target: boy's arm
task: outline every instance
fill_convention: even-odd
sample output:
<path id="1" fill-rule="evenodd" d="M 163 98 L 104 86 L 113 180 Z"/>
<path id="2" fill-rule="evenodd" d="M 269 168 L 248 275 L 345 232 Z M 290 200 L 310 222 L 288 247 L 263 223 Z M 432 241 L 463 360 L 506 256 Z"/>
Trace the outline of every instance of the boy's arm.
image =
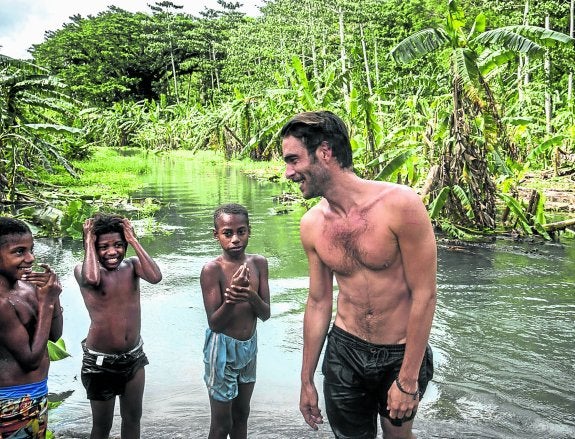
<path id="1" fill-rule="evenodd" d="M 55 273 L 52 273 L 45 286 L 37 288 L 38 298 L 38 315 L 35 329 L 31 339 L 28 332 L 21 322 L 13 305 L 7 300 L 0 301 L 0 340 L 0 344 L 6 348 L 24 371 L 29 372 L 37 369 L 45 358 L 55 305 L 58 301 L 58 296 L 61 291 L 61 286 Z"/>
<path id="2" fill-rule="evenodd" d="M 84 223 L 83 227 L 85 251 L 84 260 L 81 270 L 81 278 L 76 277 L 80 284 L 81 285 L 85 285 L 98 286 L 100 283 L 100 267 L 95 246 L 96 244 L 96 237 L 93 231 L 93 219 L 89 218 Z"/>
<path id="3" fill-rule="evenodd" d="M 208 262 L 202 269 L 200 276 L 200 282 L 204 304 L 209 326 L 212 331 L 219 332 L 223 332 L 229 324 L 235 304 L 224 301 L 219 282 L 220 273 L 219 272 L 220 268 L 215 262 Z"/>
<path id="4" fill-rule="evenodd" d="M 271 314 L 270 307 L 270 295 L 268 277 L 268 263 L 266 258 L 260 256 L 255 260 L 259 273 L 259 291 L 250 291 L 248 302 L 249 302 L 258 318 L 264 321 L 268 320 Z"/>
<path id="5" fill-rule="evenodd" d="M 56 342 L 62 335 L 63 329 L 63 310 L 58 296 L 54 305 L 54 309 L 50 329 L 49 340 Z M 22 280 L 26 281 L 32 284 L 37 288 L 44 287 L 50 279 L 52 272 L 52 270 L 48 264 L 40 263 L 39 265 L 44 268 L 44 272 L 31 272 L 23 275 Z"/>
<path id="6" fill-rule="evenodd" d="M 63 332 L 63 309 L 58 298 L 54 304 L 54 305 L 50 331 L 49 340 L 55 342 L 62 336 Z"/>
<path id="7" fill-rule="evenodd" d="M 148 254 L 136 238 L 133 227 L 128 219 L 123 220 L 124 233 L 127 243 L 133 247 L 138 258 L 132 258 L 137 276 L 146 281 L 153 284 L 159 283 L 162 279 L 161 271 L 156 263 Z"/>

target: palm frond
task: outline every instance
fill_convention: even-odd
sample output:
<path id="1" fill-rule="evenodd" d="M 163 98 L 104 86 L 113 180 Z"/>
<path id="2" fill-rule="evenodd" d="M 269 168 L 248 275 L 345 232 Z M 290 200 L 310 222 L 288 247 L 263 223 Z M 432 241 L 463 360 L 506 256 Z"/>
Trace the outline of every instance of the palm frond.
<path id="1" fill-rule="evenodd" d="M 454 79 L 459 82 L 467 97 L 473 102 L 483 107 L 483 101 L 479 85 L 479 72 L 477 68 L 477 64 L 470 58 L 471 54 L 469 50 L 462 48 L 457 48 L 452 53 L 452 60 L 454 71 Z"/>
<path id="2" fill-rule="evenodd" d="M 450 41 L 448 34 L 443 29 L 439 28 L 436 29 L 428 28 L 415 33 L 409 36 L 396 45 L 389 53 L 396 62 L 408 63 L 412 61 L 447 45 Z"/>
<path id="3" fill-rule="evenodd" d="M 575 39 L 566 34 L 537 26 L 523 25 L 502 27 L 501 29 L 506 29 L 528 38 L 540 41 L 547 46 L 552 46 L 559 43 L 575 45 Z"/>
<path id="4" fill-rule="evenodd" d="M 522 53 L 534 57 L 541 56 L 545 53 L 543 47 L 532 40 L 514 31 L 513 27 L 502 27 L 479 34 L 472 42 L 482 44 L 489 47 L 493 45 L 497 45 L 505 49 Z"/>

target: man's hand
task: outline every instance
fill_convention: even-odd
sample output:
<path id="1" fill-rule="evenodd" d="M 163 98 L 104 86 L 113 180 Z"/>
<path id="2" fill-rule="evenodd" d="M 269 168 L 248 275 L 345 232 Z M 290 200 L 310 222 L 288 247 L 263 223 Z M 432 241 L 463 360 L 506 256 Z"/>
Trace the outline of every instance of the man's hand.
<path id="1" fill-rule="evenodd" d="M 318 425 L 323 423 L 323 418 L 320 410 L 318 406 L 318 394 L 313 382 L 307 385 L 302 384 L 300 396 L 300 411 L 302 414 L 306 423 L 314 430 L 318 430 Z"/>
<path id="2" fill-rule="evenodd" d="M 417 409 L 419 402 L 419 394 L 415 396 L 402 392 L 399 388 L 394 380 L 388 392 L 387 408 L 390 412 L 390 419 L 400 419 L 411 416 Z M 413 392 L 417 391 L 416 387 Z M 410 392 L 413 389 L 409 389 Z"/>

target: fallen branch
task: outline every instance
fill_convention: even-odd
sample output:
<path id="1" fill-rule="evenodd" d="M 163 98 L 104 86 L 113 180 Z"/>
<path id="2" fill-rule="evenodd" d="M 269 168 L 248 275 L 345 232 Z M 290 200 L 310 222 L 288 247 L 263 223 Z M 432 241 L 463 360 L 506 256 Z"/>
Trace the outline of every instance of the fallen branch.
<path id="1" fill-rule="evenodd" d="M 575 226 L 575 218 L 571 219 L 570 219 L 553 223 L 549 223 L 544 225 L 544 229 L 548 232 L 554 232 L 559 230 L 563 230 L 569 227 L 574 226 Z"/>

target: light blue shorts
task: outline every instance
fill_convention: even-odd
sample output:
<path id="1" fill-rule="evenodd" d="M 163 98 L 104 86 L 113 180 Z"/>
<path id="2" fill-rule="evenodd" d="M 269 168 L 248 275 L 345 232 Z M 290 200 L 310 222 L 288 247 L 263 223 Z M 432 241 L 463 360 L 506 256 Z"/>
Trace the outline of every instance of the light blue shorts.
<path id="1" fill-rule="evenodd" d="M 229 402 L 238 396 L 238 384 L 252 383 L 256 381 L 257 334 L 256 331 L 250 339 L 243 341 L 215 332 L 208 328 L 206 332 L 204 351 L 204 357 L 205 371 L 204 380 L 207 386 L 210 397 L 218 401 Z"/>

